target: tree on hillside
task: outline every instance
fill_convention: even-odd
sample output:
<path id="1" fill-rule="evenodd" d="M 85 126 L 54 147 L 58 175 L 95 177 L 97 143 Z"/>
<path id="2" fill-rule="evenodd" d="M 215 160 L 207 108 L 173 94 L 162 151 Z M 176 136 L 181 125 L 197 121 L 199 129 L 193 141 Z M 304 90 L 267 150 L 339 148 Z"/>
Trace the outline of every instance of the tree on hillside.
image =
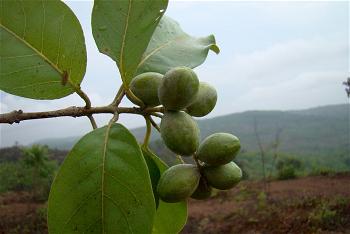
<path id="1" fill-rule="evenodd" d="M 49 151 L 47 146 L 35 145 L 29 148 L 23 148 L 23 157 L 22 161 L 24 166 L 25 167 L 31 170 L 32 195 L 34 199 L 46 199 L 46 195 L 48 194 L 51 183 L 53 178 L 54 172 L 57 167 L 57 162 L 49 159 Z"/>

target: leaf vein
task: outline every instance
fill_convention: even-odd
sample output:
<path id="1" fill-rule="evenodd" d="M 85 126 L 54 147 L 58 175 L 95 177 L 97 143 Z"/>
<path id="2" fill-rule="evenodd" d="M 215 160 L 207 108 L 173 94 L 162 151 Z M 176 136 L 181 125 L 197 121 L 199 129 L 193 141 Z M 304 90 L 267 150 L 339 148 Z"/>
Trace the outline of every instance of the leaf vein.
<path id="1" fill-rule="evenodd" d="M 138 68 L 150 58 L 150 57 L 164 48 L 177 41 L 181 41 L 181 40 L 186 38 L 188 36 L 179 36 L 181 37 L 177 37 L 172 40 L 171 40 L 164 44 L 159 46 L 158 47 L 154 49 L 143 58 L 140 62 L 137 67 Z"/>
<path id="2" fill-rule="evenodd" d="M 120 210 L 123 215 L 124 218 L 127 224 L 128 228 L 131 233 L 133 233 L 133 232 L 130 225 L 125 211 L 120 205 L 120 204 L 115 201 L 109 196 L 106 194 L 104 194 L 104 197 L 111 201 L 114 206 Z"/>
<path id="3" fill-rule="evenodd" d="M 102 168 L 101 187 L 101 216 L 102 230 L 102 234 L 106 233 L 105 232 L 104 227 L 104 193 L 105 187 L 104 183 L 105 175 L 105 164 L 107 147 L 109 136 L 110 130 L 113 124 L 113 122 L 112 122 L 110 123 L 109 123 L 106 129 L 106 133 L 105 135 L 103 147 L 102 164 Z"/>
<path id="4" fill-rule="evenodd" d="M 113 179 L 118 183 L 124 187 L 130 192 L 137 202 L 137 203 L 141 204 L 141 203 L 137 198 L 135 194 L 128 186 L 123 183 L 113 175 L 108 172 L 104 172 L 107 173 L 105 174 L 111 177 Z"/>
<path id="5" fill-rule="evenodd" d="M 124 51 L 126 35 L 128 28 L 130 14 L 131 10 L 132 0 L 129 0 L 128 11 L 126 16 L 126 20 L 125 27 L 123 35 L 121 48 L 120 55 L 120 65 L 121 75 L 123 80 L 125 79 L 124 68 L 124 60 L 123 62 Z"/>
<path id="6" fill-rule="evenodd" d="M 85 232 L 87 231 L 92 227 L 99 223 L 99 222 L 101 219 L 102 218 L 98 218 L 97 220 L 89 225 L 88 225 L 86 229 L 84 229 L 83 234 L 87 233 Z"/>
<path id="7" fill-rule="evenodd" d="M 16 87 L 17 88 L 12 88 L 12 90 L 15 90 L 28 88 L 34 86 L 42 85 L 46 85 L 52 83 L 60 83 L 60 81 L 46 81 L 48 82 L 44 82 L 32 84 L 24 86 Z"/>
<path id="8" fill-rule="evenodd" d="M 68 218 L 64 225 L 64 227 L 69 224 L 77 213 L 83 206 L 87 201 L 91 199 L 91 197 L 92 197 L 101 191 L 102 190 L 98 190 L 94 192 L 93 192 L 90 194 L 83 200 L 79 203 L 77 208 L 73 211 L 72 215 Z"/>
<path id="9" fill-rule="evenodd" d="M 6 73 L 0 73 L 0 75 L 4 77 L 5 76 L 7 76 L 18 73 L 23 71 L 30 70 L 46 66 L 45 64 L 40 64 L 42 65 L 37 65 L 26 67 L 25 68 L 10 72 Z"/>
<path id="10" fill-rule="evenodd" d="M 10 56 L 6 56 L 0 57 L 2 59 L 8 59 L 21 58 L 28 57 L 39 56 L 36 54 L 29 54 L 27 55 L 22 55 Z"/>
<path id="11" fill-rule="evenodd" d="M 54 64 L 41 52 L 36 49 L 36 48 L 19 36 L 14 32 L 5 26 L 0 22 L 0 27 L 1 27 L 6 31 L 16 38 L 16 39 L 20 41 L 31 49 L 35 52 L 41 57 L 61 75 L 63 75 L 63 71 Z"/>

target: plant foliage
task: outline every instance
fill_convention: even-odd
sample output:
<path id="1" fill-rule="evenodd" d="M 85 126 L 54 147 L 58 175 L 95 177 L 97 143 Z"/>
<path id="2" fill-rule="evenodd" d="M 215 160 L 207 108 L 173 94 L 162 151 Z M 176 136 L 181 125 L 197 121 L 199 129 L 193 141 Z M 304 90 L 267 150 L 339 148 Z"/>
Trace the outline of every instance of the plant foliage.
<path id="1" fill-rule="evenodd" d="M 0 0 L 0 56 L 1 60 L 0 89 L 11 94 L 34 99 L 56 99 L 64 97 L 75 92 L 85 101 L 86 107 L 74 107 L 47 113 L 35 113 L 26 119 L 46 118 L 64 116 L 88 116 L 94 129 L 79 140 L 64 160 L 51 187 L 48 206 L 48 228 L 50 233 L 150 233 L 159 234 L 180 232 L 187 220 L 187 200 L 169 204 L 160 200 L 157 193 L 157 185 L 160 178 L 169 167 L 147 148 L 151 132 L 151 114 L 161 118 L 162 107 L 156 107 L 150 110 L 130 91 L 129 84 L 136 75 L 149 71 L 164 74 L 175 67 L 182 66 L 195 68 L 204 62 L 210 50 L 219 53 L 214 36 L 195 38 L 184 32 L 176 21 L 164 15 L 168 4 L 168 0 L 146 0 L 142 1 L 122 0 L 95 0 L 91 20 L 93 34 L 98 50 L 115 61 L 120 73 L 122 85 L 113 102 L 105 107 L 93 108 L 87 95 L 81 90 L 80 85 L 85 75 L 87 55 L 83 31 L 78 19 L 66 4 L 59 0 L 34 0 L 18 1 Z M 48 168 L 47 150 L 36 146 L 24 152 L 23 165 L 32 168 L 33 179 L 53 173 Z M 119 123 L 115 123 L 123 109 L 127 113 L 141 114 L 146 118 L 147 130 L 144 143 L 141 147 L 129 130 Z M 98 128 L 92 115 L 97 113 L 110 113 L 114 116 L 106 126 Z M 4 122 L 12 123 L 21 121 L 22 110 L 0 116 Z M 123 108 L 118 106 L 125 94 L 132 101 L 141 107 Z M 7 173 L 17 166 L 8 164 L 0 170 Z"/>

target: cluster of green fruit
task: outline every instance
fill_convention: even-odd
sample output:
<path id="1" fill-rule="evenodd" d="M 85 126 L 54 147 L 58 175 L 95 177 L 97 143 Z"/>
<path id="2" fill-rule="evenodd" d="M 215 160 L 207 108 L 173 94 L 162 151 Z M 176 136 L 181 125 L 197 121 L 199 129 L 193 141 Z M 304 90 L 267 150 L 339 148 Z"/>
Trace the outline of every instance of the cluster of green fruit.
<path id="1" fill-rule="evenodd" d="M 190 197 L 197 199 L 204 199 L 210 197 L 213 188 L 224 190 L 232 188 L 241 180 L 242 172 L 240 168 L 232 161 L 240 150 L 240 143 L 238 138 L 228 133 L 216 133 L 209 136 L 200 144 L 200 132 L 197 123 L 191 116 L 200 117 L 204 116 L 211 112 L 216 105 L 217 97 L 217 91 L 210 85 L 203 82 L 199 82 L 197 76 L 192 69 L 185 67 L 177 67 L 168 71 L 164 76 L 158 73 L 151 72 L 140 74 L 133 79 L 130 85 L 131 91 L 147 106 L 154 106 L 163 105 L 165 111 L 161 121 L 160 130 L 162 139 L 167 147 L 175 153 L 184 156 L 189 156 L 193 155 L 196 161 L 196 165 L 188 164 L 179 164 L 171 167 L 162 174 L 157 187 L 158 194 L 161 199 L 166 202 L 178 202 L 186 199 Z"/>

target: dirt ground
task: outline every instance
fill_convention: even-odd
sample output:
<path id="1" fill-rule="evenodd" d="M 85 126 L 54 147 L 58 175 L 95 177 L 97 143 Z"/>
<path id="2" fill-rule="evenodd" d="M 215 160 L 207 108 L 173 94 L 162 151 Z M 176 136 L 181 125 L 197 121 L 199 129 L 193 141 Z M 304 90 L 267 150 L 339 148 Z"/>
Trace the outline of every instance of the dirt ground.
<path id="1" fill-rule="evenodd" d="M 235 233 L 294 233 L 298 234 L 305 233 L 350 233 L 350 174 L 342 174 L 329 177 L 323 176 L 309 177 L 292 180 L 280 181 L 272 181 L 264 193 L 264 184 L 260 182 L 243 182 L 234 189 L 226 192 L 220 192 L 214 198 L 204 201 L 191 200 L 189 208 L 189 217 L 188 222 L 182 233 L 187 234 L 204 233 L 202 234 Z"/>
<path id="2" fill-rule="evenodd" d="M 207 234 L 256 233 L 266 234 L 283 233 L 350 233 L 350 173 L 332 176 L 316 176 L 284 181 L 273 181 L 264 191 L 264 184 L 260 182 L 245 181 L 239 184 L 236 188 L 229 191 L 217 192 L 213 198 L 203 201 L 189 200 L 189 216 L 187 224 L 181 234 Z M 0 234 L 31 233 L 38 234 L 47 233 L 46 222 L 46 203 L 32 202 L 29 194 L 23 192 L 11 193 L 0 195 Z"/>

